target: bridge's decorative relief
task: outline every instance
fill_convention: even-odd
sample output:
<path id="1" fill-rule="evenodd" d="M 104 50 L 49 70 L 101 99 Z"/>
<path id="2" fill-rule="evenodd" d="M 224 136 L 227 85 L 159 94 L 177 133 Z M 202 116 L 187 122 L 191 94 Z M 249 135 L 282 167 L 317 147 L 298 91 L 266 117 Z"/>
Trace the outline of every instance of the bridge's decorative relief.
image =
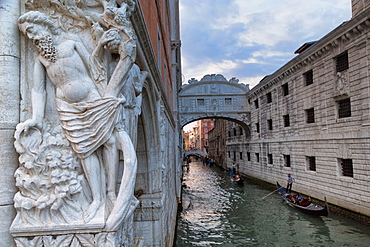
<path id="1" fill-rule="evenodd" d="M 250 117 L 250 113 L 247 101 L 246 95 L 249 91 L 249 85 L 239 83 L 239 80 L 235 78 L 228 80 L 222 75 L 218 74 L 214 74 L 210 75 L 206 75 L 199 81 L 193 78 L 189 80 L 189 84 L 183 85 L 179 94 L 179 108 L 180 122 L 182 126 L 195 120 L 207 118 L 229 118 L 245 124 L 249 124 Z"/>

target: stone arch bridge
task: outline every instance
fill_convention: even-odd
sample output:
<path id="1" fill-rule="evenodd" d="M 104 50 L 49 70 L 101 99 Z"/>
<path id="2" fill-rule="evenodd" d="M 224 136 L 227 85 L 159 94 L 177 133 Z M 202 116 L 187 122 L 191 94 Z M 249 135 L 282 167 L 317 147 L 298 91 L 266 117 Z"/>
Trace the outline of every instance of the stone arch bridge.
<path id="1" fill-rule="evenodd" d="M 239 80 L 235 78 L 228 80 L 222 75 L 218 74 L 213 74 L 211 75 L 206 75 L 199 81 L 192 78 L 188 84 L 183 85 L 179 93 L 179 111 L 180 123 L 182 127 L 189 123 L 200 119 L 221 118 L 230 120 L 238 123 L 245 129 L 250 129 L 250 113 L 249 106 L 246 95 L 249 91 L 249 85 L 239 83 Z"/>

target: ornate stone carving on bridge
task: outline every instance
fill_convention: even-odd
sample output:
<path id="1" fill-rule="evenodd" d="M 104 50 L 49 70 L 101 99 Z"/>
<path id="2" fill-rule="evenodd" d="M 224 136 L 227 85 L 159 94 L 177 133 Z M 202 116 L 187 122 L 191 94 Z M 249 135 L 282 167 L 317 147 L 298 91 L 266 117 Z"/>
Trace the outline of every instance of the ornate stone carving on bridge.
<path id="1" fill-rule="evenodd" d="M 136 36 L 130 20 L 131 13 L 135 10 L 135 2 L 131 0 L 98 0 L 72 1 L 26 0 L 27 12 L 19 18 L 19 28 L 28 40 L 24 49 L 25 73 L 22 81 L 24 105 L 24 118 L 29 120 L 18 124 L 15 134 L 15 146 L 18 153 L 20 165 L 15 174 L 18 191 L 14 198 L 17 215 L 10 230 L 19 246 L 31 246 L 33 240 L 19 236 L 40 236 L 40 246 L 55 246 L 46 244 L 50 235 L 64 235 L 70 244 L 62 246 L 83 246 L 83 233 L 98 233 L 85 238 L 96 238 L 103 233 L 102 240 L 91 241 L 95 246 L 99 246 L 109 232 L 119 232 L 116 239 L 129 245 L 132 241 L 127 233 L 132 226 L 132 214 L 138 203 L 134 195 L 137 161 L 135 149 L 136 141 L 137 117 L 140 113 L 142 87 L 148 73 L 143 71 L 135 64 L 136 56 Z M 124 160 L 124 169 L 118 169 L 120 152 L 122 152 Z M 116 188 L 118 170 L 124 170 L 120 180 L 121 186 Z"/>
<path id="2" fill-rule="evenodd" d="M 238 79 L 234 77 L 228 81 L 223 75 L 217 74 L 213 74 L 209 75 L 206 75 L 199 81 L 194 78 L 190 79 L 188 84 L 183 85 L 179 94 L 179 107 L 180 121 L 182 126 L 195 120 L 207 118 L 217 118 L 215 117 L 233 119 L 242 124 L 248 125 L 250 121 L 250 116 L 249 105 L 247 101 L 246 95 L 249 90 L 249 86 L 241 83 L 240 84 Z"/>

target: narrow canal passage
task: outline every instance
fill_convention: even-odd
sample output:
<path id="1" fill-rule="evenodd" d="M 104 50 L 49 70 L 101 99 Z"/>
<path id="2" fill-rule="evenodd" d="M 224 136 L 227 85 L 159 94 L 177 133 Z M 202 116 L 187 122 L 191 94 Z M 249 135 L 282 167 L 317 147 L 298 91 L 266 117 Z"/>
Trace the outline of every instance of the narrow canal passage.
<path id="1" fill-rule="evenodd" d="M 184 177 L 183 202 L 185 208 L 181 213 L 178 225 L 178 236 L 176 242 L 176 247 L 205 246 L 221 246 L 225 247 L 234 246 L 257 246 L 280 247 L 331 246 L 366 247 L 370 246 L 370 227 L 366 226 L 332 213 L 327 217 L 310 216 L 297 211 L 285 204 L 279 195 L 275 193 L 263 200 L 260 199 L 272 191 L 247 181 L 241 186 L 234 185 L 226 172 L 217 167 L 204 166 L 201 162 L 191 162 L 189 171 L 185 171 Z"/>

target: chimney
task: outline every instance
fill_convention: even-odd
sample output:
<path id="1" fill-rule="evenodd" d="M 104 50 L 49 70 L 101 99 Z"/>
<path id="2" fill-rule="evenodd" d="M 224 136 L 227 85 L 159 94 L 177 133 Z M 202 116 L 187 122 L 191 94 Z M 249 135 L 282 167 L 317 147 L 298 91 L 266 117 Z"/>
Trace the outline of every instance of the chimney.
<path id="1" fill-rule="evenodd" d="M 361 13 L 369 7 L 370 7 L 370 0 L 351 0 L 352 2 L 352 19 Z"/>

